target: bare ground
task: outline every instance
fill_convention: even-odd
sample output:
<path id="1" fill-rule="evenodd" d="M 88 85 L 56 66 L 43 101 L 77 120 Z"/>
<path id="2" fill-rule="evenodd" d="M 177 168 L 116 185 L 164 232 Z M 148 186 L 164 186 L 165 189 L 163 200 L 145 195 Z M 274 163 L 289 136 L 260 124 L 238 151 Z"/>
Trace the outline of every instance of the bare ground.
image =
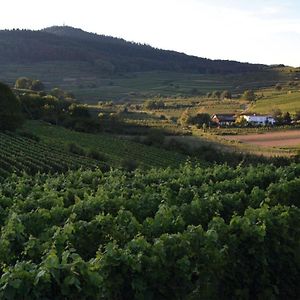
<path id="1" fill-rule="evenodd" d="M 262 134 L 236 135 L 238 136 L 224 136 L 223 138 L 227 140 L 236 141 L 237 141 L 248 144 L 256 145 L 264 147 L 285 147 L 296 146 L 300 145 L 300 130 L 292 130 L 288 131 L 284 131 L 274 132 Z"/>

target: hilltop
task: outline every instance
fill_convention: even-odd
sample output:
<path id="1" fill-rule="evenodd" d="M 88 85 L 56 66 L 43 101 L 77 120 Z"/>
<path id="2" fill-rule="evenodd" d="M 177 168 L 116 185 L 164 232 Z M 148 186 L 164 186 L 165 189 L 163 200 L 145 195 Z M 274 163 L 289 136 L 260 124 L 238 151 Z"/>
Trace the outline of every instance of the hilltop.
<path id="1" fill-rule="evenodd" d="M 188 96 L 192 93 L 204 94 L 208 91 L 214 90 L 231 89 L 243 89 L 250 86 L 259 87 L 270 86 L 280 80 L 281 72 L 277 72 L 277 67 L 256 64 L 242 63 L 234 61 L 214 60 L 192 56 L 173 51 L 157 49 L 147 45 L 125 41 L 124 39 L 90 33 L 76 28 L 65 26 L 55 26 L 36 31 L 26 30 L 0 30 L 0 80 L 12 85 L 17 78 L 23 76 L 42 80 L 48 89 L 59 86 L 66 90 L 74 92 L 79 99 L 86 102 L 90 102 L 109 99 L 143 99 L 159 95 L 166 96 Z"/>
<path id="2" fill-rule="evenodd" d="M 0 61 L 14 63 L 34 63 L 50 61 L 65 61 L 88 62 L 94 65 L 98 69 L 104 72 L 112 73 L 121 72 L 165 70 L 163 71 L 181 71 L 205 73 L 233 73 L 251 71 L 255 71 L 264 67 L 261 65 L 255 65 L 230 61 L 212 60 L 191 56 L 173 51 L 160 50 L 147 45 L 129 42 L 122 39 L 109 36 L 99 35 L 86 32 L 80 29 L 66 26 L 54 26 L 38 31 L 34 31 L 26 30 L 0 31 Z"/>

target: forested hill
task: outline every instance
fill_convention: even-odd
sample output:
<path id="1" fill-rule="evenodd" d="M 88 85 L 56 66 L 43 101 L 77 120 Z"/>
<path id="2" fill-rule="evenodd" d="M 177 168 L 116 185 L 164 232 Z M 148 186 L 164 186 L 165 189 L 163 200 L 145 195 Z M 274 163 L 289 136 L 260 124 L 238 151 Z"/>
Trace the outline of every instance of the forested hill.
<path id="1" fill-rule="evenodd" d="M 252 71 L 256 71 L 266 68 L 266 66 L 231 61 L 213 60 L 191 56 L 173 51 L 160 50 L 147 45 L 128 42 L 122 39 L 89 33 L 82 30 L 66 26 L 55 26 L 38 31 L 22 30 L 4 30 L 0 31 L 0 63 L 21 64 L 48 62 L 54 61 L 69 62 L 87 62 L 101 71 L 111 74 L 122 72 L 149 71 L 171 71 L 205 73 L 218 74 L 239 73 Z"/>

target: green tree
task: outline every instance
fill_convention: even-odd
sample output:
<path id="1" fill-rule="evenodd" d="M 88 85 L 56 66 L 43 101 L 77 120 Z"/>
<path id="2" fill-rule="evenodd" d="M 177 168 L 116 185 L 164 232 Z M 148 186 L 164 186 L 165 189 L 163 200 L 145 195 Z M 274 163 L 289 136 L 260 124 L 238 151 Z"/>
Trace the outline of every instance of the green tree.
<path id="1" fill-rule="evenodd" d="M 292 120 L 291 116 L 289 112 L 285 112 L 287 113 L 284 113 L 282 117 L 283 121 L 283 123 L 287 125 L 291 124 Z"/>
<path id="2" fill-rule="evenodd" d="M 274 111 L 273 109 L 272 115 L 274 118 L 277 124 L 282 124 L 283 122 L 283 115 L 281 110 L 279 109 L 275 109 Z"/>
<path id="3" fill-rule="evenodd" d="M 243 94 L 242 98 L 249 101 L 254 101 L 256 97 L 256 96 L 253 90 L 246 90 Z"/>
<path id="4" fill-rule="evenodd" d="M 206 113 L 198 113 L 196 116 L 191 119 L 191 123 L 194 125 L 196 125 L 200 127 L 204 124 L 207 125 L 209 125 L 210 121 L 210 115 Z"/>
<path id="5" fill-rule="evenodd" d="M 213 91 L 212 94 L 212 98 L 220 98 L 221 94 L 221 92 L 219 91 Z"/>
<path id="6" fill-rule="evenodd" d="M 232 95 L 230 91 L 226 90 L 224 90 L 221 94 L 221 96 L 220 94 L 221 99 L 231 99 L 232 97 Z"/>
<path id="7" fill-rule="evenodd" d="M 299 121 L 300 119 L 300 111 L 298 111 L 300 110 L 296 111 L 295 115 L 295 119 L 294 117 L 295 121 Z"/>
<path id="8" fill-rule="evenodd" d="M 12 130 L 12 131 L 21 126 L 23 122 L 23 119 L 21 111 L 21 107 L 20 103 L 18 99 L 13 93 L 11 89 L 6 85 L 2 83 L 0 83 L 0 129 L 1 131 L 6 130 Z"/>
<path id="9" fill-rule="evenodd" d="M 15 83 L 15 88 L 20 89 L 30 89 L 32 84 L 32 80 L 26 77 L 21 77 L 17 79 Z"/>
<path id="10" fill-rule="evenodd" d="M 30 88 L 31 90 L 36 91 L 43 91 L 45 88 L 43 83 L 39 80 L 32 80 L 32 82 Z"/>
<path id="11" fill-rule="evenodd" d="M 278 83 L 275 85 L 275 89 L 278 91 L 281 91 L 282 89 L 282 87 L 280 83 Z"/>
<path id="12" fill-rule="evenodd" d="M 189 112 L 187 108 L 181 115 L 179 121 L 180 124 L 183 125 L 187 125 L 191 124 L 192 120 L 192 117 Z"/>

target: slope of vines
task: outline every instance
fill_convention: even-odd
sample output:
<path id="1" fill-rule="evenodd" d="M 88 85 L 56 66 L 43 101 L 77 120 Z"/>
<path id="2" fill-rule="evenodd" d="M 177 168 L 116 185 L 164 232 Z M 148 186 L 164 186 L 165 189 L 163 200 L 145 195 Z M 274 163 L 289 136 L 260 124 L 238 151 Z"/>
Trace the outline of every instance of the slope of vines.
<path id="1" fill-rule="evenodd" d="M 88 171 L 71 171 L 64 175 L 55 176 L 40 174 L 34 176 L 10 177 L 0 184 L 0 218 L 1 232 L 0 255 L 0 299 L 300 299 L 300 164 L 279 168 L 263 165 L 255 167 L 233 168 L 223 165 L 206 168 L 194 167 L 187 164 L 177 169 L 156 169 L 126 173 L 117 169 L 103 174 L 100 170 Z"/>
<path id="2" fill-rule="evenodd" d="M 95 160 L 69 153 L 61 149 L 52 147 L 44 143 L 35 141 L 31 139 L 14 134 L 6 134 L 0 132 L 0 179 L 6 177 L 12 173 L 19 173 L 26 172 L 29 174 L 33 174 L 39 172 L 48 172 L 52 173 L 57 172 L 63 172 L 70 169 L 87 168 L 93 168 L 104 165 Z"/>
<path id="3" fill-rule="evenodd" d="M 147 167 L 167 167 L 169 166 L 176 167 L 183 163 L 187 160 L 187 156 L 174 152 L 145 145 L 116 137 L 116 136 L 105 134 L 90 134 L 72 131 L 58 126 L 51 125 L 37 121 L 29 121 L 25 126 L 26 130 L 27 130 L 38 136 L 46 143 L 60 147 L 69 142 L 73 142 L 87 149 L 90 148 L 96 149 L 105 155 L 110 165 L 119 167 L 124 160 L 131 160 L 137 162 L 139 165 Z"/>

